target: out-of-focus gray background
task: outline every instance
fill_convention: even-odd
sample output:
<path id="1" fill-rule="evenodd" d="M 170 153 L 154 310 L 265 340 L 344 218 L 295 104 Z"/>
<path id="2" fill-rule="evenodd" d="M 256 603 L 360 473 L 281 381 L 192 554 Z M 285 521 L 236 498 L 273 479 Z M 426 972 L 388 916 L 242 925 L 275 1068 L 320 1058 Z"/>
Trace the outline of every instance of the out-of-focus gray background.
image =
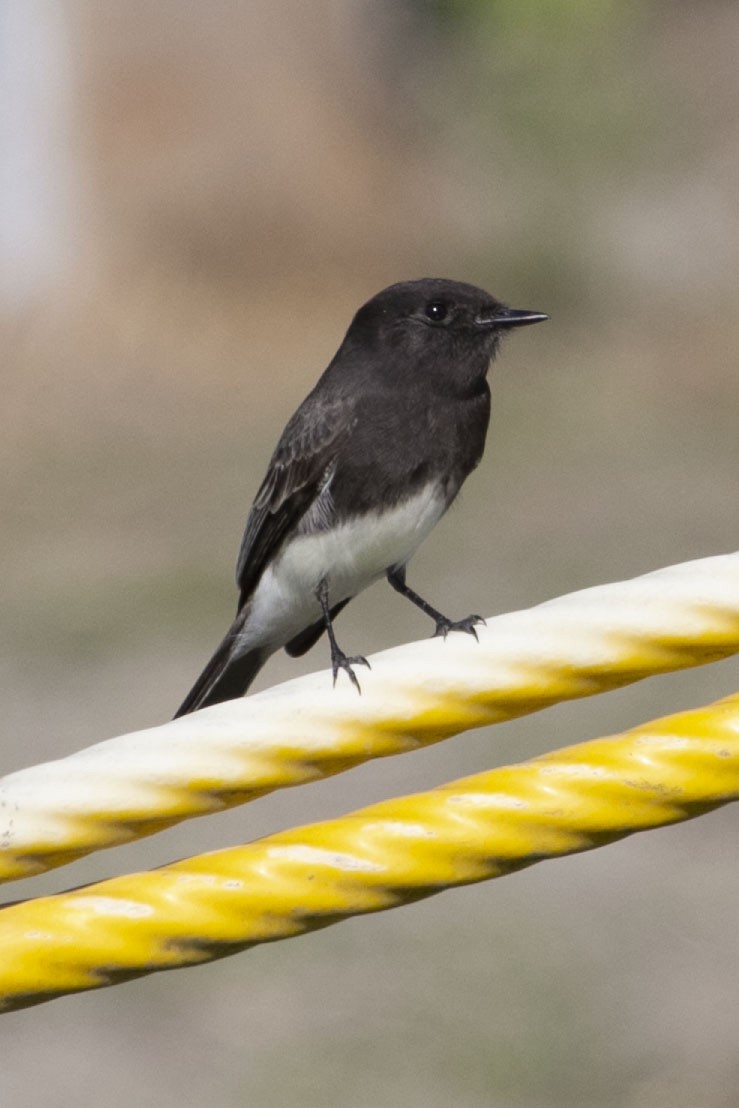
<path id="1" fill-rule="evenodd" d="M 586 0 L 561 5 L 532 0 L 264 0 L 192 4 L 64 0 L 2 0 L 0 115 L 0 307 L 3 359 L 0 417 L 2 766 L 6 772 L 169 717 L 227 625 L 235 600 L 232 572 L 245 515 L 279 430 L 332 354 L 356 306 L 388 282 L 429 274 L 473 280 L 515 305 L 551 312 L 551 323 L 514 336 L 493 373 L 495 403 L 488 454 L 457 506 L 415 560 L 411 582 L 449 613 L 507 611 L 568 591 L 737 547 L 739 183 L 739 8 L 733 0 Z M 739 1103 L 739 900 L 737 811 L 729 809 L 674 828 L 201 968 L 159 976 L 5 1017 L 0 1026 L 0 1103 L 24 1108 L 283 1105 L 563 1108 L 728 1108 Z M 180 828 L 7 890 L 10 897 L 59 888 L 235 842 L 632 725 L 734 691 L 738 666 L 729 661 L 471 735 Z M 342 643 L 365 653 L 427 633 L 423 618 L 379 585 L 341 617 Z M 300 662 L 275 657 L 257 687 L 327 664 L 320 647 Z"/>

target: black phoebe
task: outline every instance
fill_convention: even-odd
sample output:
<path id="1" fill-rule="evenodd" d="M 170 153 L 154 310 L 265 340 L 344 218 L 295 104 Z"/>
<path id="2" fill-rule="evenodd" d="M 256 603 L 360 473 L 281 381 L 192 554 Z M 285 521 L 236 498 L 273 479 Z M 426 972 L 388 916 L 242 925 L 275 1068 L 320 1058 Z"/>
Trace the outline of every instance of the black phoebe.
<path id="1" fill-rule="evenodd" d="M 235 621 L 176 715 L 242 695 L 271 654 L 283 646 L 292 657 L 306 653 L 326 630 L 329 639 L 334 680 L 342 668 L 359 689 L 352 666 L 368 664 L 363 656 L 347 657 L 336 643 L 332 622 L 352 597 L 382 577 L 435 621 L 437 635 L 457 630 L 475 634 L 476 614 L 453 623 L 405 585 L 406 563 L 453 501 L 466 477 L 482 460 L 491 402 L 486 375 L 503 334 L 511 328 L 546 320 L 546 314 L 508 308 L 479 288 L 450 280 L 425 279 L 392 285 L 367 302 L 356 314 L 335 357 L 284 429 L 248 518 L 237 564 L 240 597 Z"/>

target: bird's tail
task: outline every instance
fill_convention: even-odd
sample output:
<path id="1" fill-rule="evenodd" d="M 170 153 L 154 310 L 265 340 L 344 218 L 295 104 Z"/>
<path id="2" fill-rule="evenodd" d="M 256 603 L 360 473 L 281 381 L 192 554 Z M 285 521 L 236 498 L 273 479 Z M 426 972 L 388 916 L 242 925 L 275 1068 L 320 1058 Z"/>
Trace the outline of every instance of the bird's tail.
<path id="1" fill-rule="evenodd" d="M 174 719 L 198 709 L 238 697 L 244 694 L 269 656 L 269 652 L 258 648 L 241 652 L 237 651 L 239 634 L 243 624 L 243 611 L 236 620 L 177 711 Z"/>

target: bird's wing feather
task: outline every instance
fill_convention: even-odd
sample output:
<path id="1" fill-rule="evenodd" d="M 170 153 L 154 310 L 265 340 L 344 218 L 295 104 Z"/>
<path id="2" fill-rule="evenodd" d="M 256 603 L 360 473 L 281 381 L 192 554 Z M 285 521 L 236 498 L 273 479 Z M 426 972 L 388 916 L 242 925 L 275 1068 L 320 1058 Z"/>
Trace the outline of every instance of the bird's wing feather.
<path id="1" fill-rule="evenodd" d="M 238 558 L 236 577 L 240 591 L 239 610 L 251 595 L 269 561 L 274 557 L 285 538 L 297 525 L 319 496 L 325 485 L 340 450 L 357 422 L 353 402 L 345 397 L 330 404 L 314 393 L 307 398 L 288 423 L 272 457 L 265 477 L 257 493 L 248 518 Z"/>

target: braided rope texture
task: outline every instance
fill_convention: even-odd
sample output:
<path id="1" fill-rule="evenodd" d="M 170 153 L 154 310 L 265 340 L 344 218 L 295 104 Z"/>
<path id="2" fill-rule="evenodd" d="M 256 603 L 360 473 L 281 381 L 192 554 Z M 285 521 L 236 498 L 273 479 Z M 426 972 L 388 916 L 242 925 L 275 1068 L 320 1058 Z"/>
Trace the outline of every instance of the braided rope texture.
<path id="1" fill-rule="evenodd" d="M 215 706 L 162 726 L 112 739 L 60 760 L 18 771 L 0 780 L 0 880 L 13 880 L 59 866 L 96 850 L 148 835 L 182 820 L 242 803 L 271 791 L 335 774 L 369 759 L 418 749 L 466 729 L 508 720 L 564 700 L 596 694 L 655 674 L 700 665 L 739 652 L 739 553 L 680 564 L 624 582 L 587 589 L 523 611 L 496 617 L 479 629 L 479 642 L 458 633 L 389 650 L 372 657 L 372 671 L 363 676 L 361 697 L 346 683 L 332 688 L 329 672 L 311 675 L 247 698 Z"/>
<path id="2" fill-rule="evenodd" d="M 148 973 L 205 962 L 252 946 L 321 928 L 345 918 L 410 903 L 446 888 L 506 875 L 539 861 L 598 847 L 632 833 L 688 819 L 739 797 L 739 694 L 710 706 L 649 723 L 622 734 L 563 749 L 529 761 L 470 777 L 429 792 L 380 803 L 340 818 L 276 834 L 247 845 L 199 856 L 154 871 L 115 878 L 67 893 L 12 905 L 0 912 L 0 1006 L 5 1010 L 23 1007 L 68 993 L 102 987 Z"/>

